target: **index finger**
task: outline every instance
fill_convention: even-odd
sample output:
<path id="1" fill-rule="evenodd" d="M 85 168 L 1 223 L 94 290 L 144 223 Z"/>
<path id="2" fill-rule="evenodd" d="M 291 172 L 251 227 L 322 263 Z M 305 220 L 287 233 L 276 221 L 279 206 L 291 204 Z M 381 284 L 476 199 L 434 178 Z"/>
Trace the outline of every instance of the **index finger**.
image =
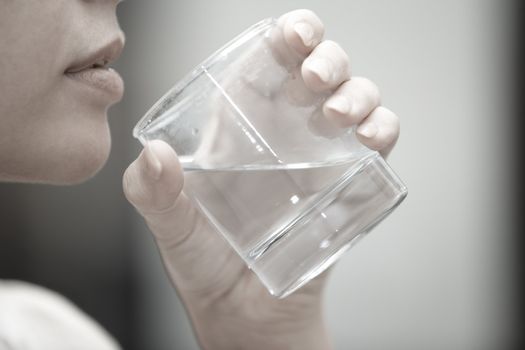
<path id="1" fill-rule="evenodd" d="M 299 9 L 287 13 L 283 15 L 277 20 L 277 24 L 270 34 L 270 44 L 276 60 L 284 66 L 297 66 L 304 60 L 322 40 L 324 35 L 324 26 L 322 22 L 316 14 L 310 10 L 304 9 Z"/>

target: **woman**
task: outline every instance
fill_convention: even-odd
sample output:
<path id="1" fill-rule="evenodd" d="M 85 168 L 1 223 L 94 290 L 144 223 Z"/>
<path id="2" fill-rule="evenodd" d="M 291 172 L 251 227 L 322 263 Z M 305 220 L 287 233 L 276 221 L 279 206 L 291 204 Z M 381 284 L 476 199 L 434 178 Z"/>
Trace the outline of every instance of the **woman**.
<path id="1" fill-rule="evenodd" d="M 0 0 L 0 155 L 0 181 L 64 184 L 79 183 L 93 176 L 105 163 L 110 149 L 107 109 L 122 98 L 123 84 L 117 73 L 106 66 L 117 59 L 124 45 L 124 38 L 116 18 L 117 0 L 84 0 L 26 1 Z M 169 275 L 185 304 L 201 347 L 208 349 L 282 349 L 327 349 L 331 345 L 322 317 L 321 293 L 327 277 L 325 273 L 283 301 L 273 298 L 194 208 L 183 194 L 183 175 L 175 153 L 167 144 L 155 141 L 149 144 L 127 170 L 124 177 L 125 195 L 144 217 L 153 233 Z M 310 89 L 328 91 L 332 94 L 323 107 L 324 116 L 340 127 L 357 126 L 358 137 L 368 147 L 378 150 L 385 156 L 390 152 L 399 134 L 399 119 L 386 108 L 379 106 L 379 93 L 375 85 L 364 78 L 350 78 L 348 57 L 336 43 L 323 40 L 323 24 L 313 12 L 305 10 L 297 10 L 281 16 L 277 25 L 282 32 L 284 50 L 305 59 L 300 71 L 304 81 Z M 13 282 L 2 282 L 0 286 L 0 348 L 19 349 L 113 349 L 119 346 L 104 331 L 61 297 L 37 287 Z"/>

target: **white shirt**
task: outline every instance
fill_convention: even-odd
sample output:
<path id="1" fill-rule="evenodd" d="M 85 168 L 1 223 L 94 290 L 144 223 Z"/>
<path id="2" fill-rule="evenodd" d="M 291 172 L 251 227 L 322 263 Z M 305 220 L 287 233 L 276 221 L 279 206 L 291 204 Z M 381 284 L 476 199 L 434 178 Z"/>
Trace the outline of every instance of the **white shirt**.
<path id="1" fill-rule="evenodd" d="M 58 294 L 44 288 L 18 281 L 0 281 L 0 350 L 60 350 L 64 349 L 73 350 L 115 350 L 120 348 L 116 341 L 99 325 L 70 302 Z"/>

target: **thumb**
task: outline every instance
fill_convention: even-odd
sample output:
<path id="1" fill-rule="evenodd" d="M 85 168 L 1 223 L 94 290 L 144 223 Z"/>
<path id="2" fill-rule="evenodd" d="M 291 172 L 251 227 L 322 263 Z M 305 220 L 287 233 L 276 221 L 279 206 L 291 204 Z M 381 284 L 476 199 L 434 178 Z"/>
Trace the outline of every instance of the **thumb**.
<path id="1" fill-rule="evenodd" d="M 125 196 L 144 218 L 152 230 L 157 239 L 165 238 L 176 239 L 179 232 L 174 232 L 179 225 L 173 225 L 173 220 L 177 212 L 186 212 L 191 204 L 181 193 L 184 181 L 183 172 L 175 151 L 165 142 L 159 140 L 155 140 L 148 143 L 135 161 L 125 171 L 123 179 L 123 188 Z"/>
<path id="2" fill-rule="evenodd" d="M 210 227 L 205 219 L 196 209 L 182 191 L 184 175 L 175 151 L 165 142 L 156 140 L 147 144 L 137 159 L 129 166 L 124 175 L 123 184 L 125 196 L 145 219 L 154 236 L 166 267 L 178 290 L 184 293 L 202 295 L 219 294 L 234 285 L 243 271 L 244 265 L 225 240 Z"/>

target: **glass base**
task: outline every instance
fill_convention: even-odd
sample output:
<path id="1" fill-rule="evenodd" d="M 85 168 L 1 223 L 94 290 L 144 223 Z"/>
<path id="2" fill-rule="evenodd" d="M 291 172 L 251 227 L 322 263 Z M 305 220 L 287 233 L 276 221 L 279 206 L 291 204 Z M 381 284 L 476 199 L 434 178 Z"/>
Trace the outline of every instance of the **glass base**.
<path id="1" fill-rule="evenodd" d="M 305 217 L 299 221 L 277 241 L 255 259 L 246 259 L 249 266 L 255 272 L 271 294 L 280 298 L 286 297 L 331 266 L 338 258 L 398 206 L 407 195 L 406 187 L 379 154 L 375 152 L 350 170 L 336 191 L 322 198 L 311 215 Z"/>

